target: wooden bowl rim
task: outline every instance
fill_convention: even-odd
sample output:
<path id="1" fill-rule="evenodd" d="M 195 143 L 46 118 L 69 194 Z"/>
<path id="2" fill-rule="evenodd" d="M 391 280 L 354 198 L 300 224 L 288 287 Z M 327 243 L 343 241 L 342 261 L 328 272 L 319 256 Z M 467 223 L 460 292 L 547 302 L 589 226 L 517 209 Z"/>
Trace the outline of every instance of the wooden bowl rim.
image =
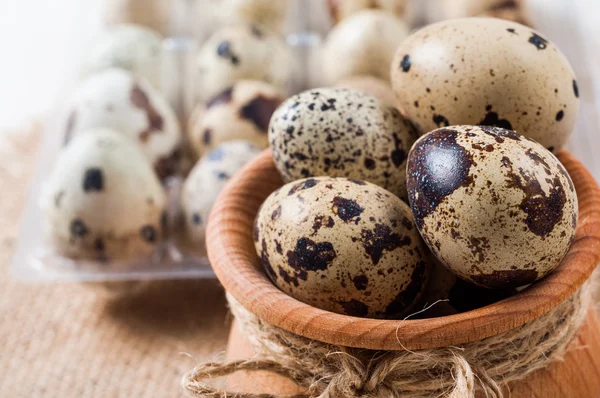
<path id="1" fill-rule="evenodd" d="M 296 300 L 279 290 L 264 273 L 255 252 L 252 234 L 252 224 L 259 207 L 253 200 L 262 202 L 271 193 L 266 191 L 265 186 L 274 190 L 281 182 L 274 165 L 271 152 L 267 149 L 238 173 L 223 190 L 210 216 L 207 234 L 208 256 L 216 275 L 227 291 L 248 310 L 267 323 L 307 338 L 336 345 L 377 350 L 411 350 L 458 345 L 499 334 L 529 322 L 548 312 L 575 292 L 589 277 L 600 260 L 600 191 L 593 177 L 572 155 L 564 151 L 557 155 L 570 173 L 578 194 L 579 206 L 579 219 L 575 239 L 572 246 L 560 265 L 553 273 L 521 292 L 497 303 L 468 312 L 437 318 L 413 320 L 382 320 L 359 318 L 325 311 Z M 269 179 L 279 179 L 276 183 L 268 184 Z"/>

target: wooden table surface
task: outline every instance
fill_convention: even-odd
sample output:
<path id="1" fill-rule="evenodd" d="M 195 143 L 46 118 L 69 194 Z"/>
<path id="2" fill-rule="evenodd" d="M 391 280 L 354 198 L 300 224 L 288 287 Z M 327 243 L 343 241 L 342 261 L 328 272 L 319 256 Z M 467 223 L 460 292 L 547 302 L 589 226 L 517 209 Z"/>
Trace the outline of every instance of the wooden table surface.
<path id="1" fill-rule="evenodd" d="M 176 281 L 154 282 L 136 296 L 110 300 L 98 289 L 76 284 L 27 285 L 11 279 L 7 271 L 18 235 L 18 225 L 34 162 L 39 133 L 34 131 L 15 135 L 0 134 L 0 260 L 0 370 L 0 397 L 61 397 L 180 397 L 179 381 L 182 375 L 201 360 L 223 357 L 230 323 L 228 318 L 223 290 L 217 281 Z"/>

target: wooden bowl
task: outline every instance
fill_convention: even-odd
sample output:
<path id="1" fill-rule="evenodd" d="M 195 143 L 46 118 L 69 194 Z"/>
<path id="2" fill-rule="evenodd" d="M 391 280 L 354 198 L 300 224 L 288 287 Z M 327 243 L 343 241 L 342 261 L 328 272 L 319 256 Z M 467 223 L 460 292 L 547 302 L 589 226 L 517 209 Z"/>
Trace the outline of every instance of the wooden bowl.
<path id="1" fill-rule="evenodd" d="M 266 322 L 299 335 L 330 344 L 378 350 L 422 349 L 456 345 L 485 338 L 518 327 L 539 317 L 573 294 L 588 278 L 600 260 L 600 190 L 590 173 L 569 153 L 561 152 L 558 157 L 572 177 L 579 198 L 579 221 L 573 245 L 559 267 L 551 274 L 518 294 L 496 303 L 476 310 L 445 317 L 417 320 L 378 320 L 353 317 L 321 310 L 296 300 L 276 288 L 263 271 L 254 248 L 253 235 L 253 222 L 260 206 L 268 195 L 283 184 L 274 164 L 271 152 L 266 150 L 234 177 L 221 194 L 211 215 L 207 235 L 208 256 L 217 276 L 227 291 L 247 309 Z"/>

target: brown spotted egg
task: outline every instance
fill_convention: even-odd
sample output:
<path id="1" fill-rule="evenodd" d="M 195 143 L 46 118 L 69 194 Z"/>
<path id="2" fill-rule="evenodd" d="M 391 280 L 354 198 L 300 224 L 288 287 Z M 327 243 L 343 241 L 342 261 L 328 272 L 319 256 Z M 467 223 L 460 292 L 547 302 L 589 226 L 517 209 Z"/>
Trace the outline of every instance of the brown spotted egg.
<path id="1" fill-rule="evenodd" d="M 166 195 L 150 164 L 139 147 L 131 140 L 121 133 L 101 128 L 79 135 L 61 152 L 56 165 L 47 183 L 42 199 L 42 206 L 46 216 L 49 235 L 58 252 L 67 257 L 76 259 L 80 258 L 97 260 L 100 267 L 119 266 L 110 260 L 148 257 L 155 251 L 162 236 L 162 226 L 166 208 Z"/>
<path id="2" fill-rule="evenodd" d="M 518 131 L 522 134 L 535 140 L 551 151 L 555 151 L 564 146 L 574 127 L 579 111 L 579 91 L 572 68 L 562 53 L 542 35 L 528 27 L 513 22 L 490 18 L 469 18 L 445 21 L 425 27 L 412 35 L 399 47 L 392 65 L 392 83 L 401 110 L 417 127 L 422 134 L 439 127 L 464 124 L 495 126 Z"/>
<path id="3" fill-rule="evenodd" d="M 205 104 L 199 105 L 193 113 L 190 122 L 190 135 L 189 139 L 197 154 L 201 156 L 224 142 L 240 139 L 248 141 L 262 149 L 268 146 L 268 130 L 270 118 L 276 109 L 284 100 L 283 95 L 276 87 L 260 81 L 242 80 L 213 97 Z"/>
<path id="4" fill-rule="evenodd" d="M 419 139 L 409 154 L 407 183 L 411 208 L 422 237 L 439 260 L 459 277 L 481 286 L 491 288 L 505 288 L 526 285 L 544 277 L 558 265 L 566 254 L 574 237 L 578 214 L 577 195 L 568 173 L 556 157 L 537 143 L 510 130 L 485 126 L 452 126 L 432 131 Z"/>
<path id="5" fill-rule="evenodd" d="M 163 96 L 144 79 L 139 79 L 130 72 L 120 68 L 110 68 L 95 74 L 84 80 L 74 93 L 70 101 L 67 118 L 64 125 L 65 137 L 65 144 L 68 144 L 73 136 L 100 128 L 112 129 L 123 134 L 139 145 L 153 165 L 159 177 L 163 178 L 176 172 L 179 166 L 181 139 L 181 132 L 177 117 L 173 109 Z"/>
<path id="6" fill-rule="evenodd" d="M 286 100 L 274 113 L 269 126 L 269 141 L 277 167 L 286 182 L 305 177 L 316 176 L 346 177 L 365 180 L 380 186 L 403 198 L 406 198 L 406 156 L 416 138 L 416 132 L 410 122 L 404 118 L 396 108 L 374 97 L 357 90 L 335 88 L 321 88 L 303 92 Z"/>
<path id="7" fill-rule="evenodd" d="M 423 291 L 429 269 L 425 247 L 415 227 L 409 207 L 398 198 L 382 188 L 366 182 L 344 178 L 317 177 L 292 182 L 271 194 L 263 204 L 256 219 L 254 232 L 255 244 L 262 266 L 275 285 L 290 296 L 321 309 L 354 316 L 381 318 L 397 318 L 407 313 Z"/>
<path id="8" fill-rule="evenodd" d="M 276 34 L 263 27 L 247 24 L 238 24 L 226 26 L 216 31 L 199 49 L 195 62 L 197 73 L 195 81 L 198 100 L 205 101 L 229 87 L 238 80 L 247 79 L 265 81 L 284 91 L 289 87 L 296 65 L 293 61 L 293 55 L 282 39 Z"/>

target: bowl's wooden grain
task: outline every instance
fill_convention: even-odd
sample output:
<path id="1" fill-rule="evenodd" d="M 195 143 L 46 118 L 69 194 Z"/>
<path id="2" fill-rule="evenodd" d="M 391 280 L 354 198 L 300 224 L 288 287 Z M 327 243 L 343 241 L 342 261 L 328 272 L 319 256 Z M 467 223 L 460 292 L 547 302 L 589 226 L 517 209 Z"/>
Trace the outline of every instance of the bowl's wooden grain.
<path id="1" fill-rule="evenodd" d="M 522 325 L 544 314 L 575 292 L 591 274 L 600 259 L 600 190 L 593 178 L 573 156 L 565 152 L 559 153 L 559 158 L 571 175 L 579 197 L 579 222 L 574 243 L 562 263 L 552 274 L 516 295 L 494 304 L 473 311 L 440 318 L 404 321 L 364 319 L 324 311 L 298 301 L 277 289 L 263 272 L 254 249 L 253 236 L 253 222 L 260 206 L 269 194 L 283 184 L 274 165 L 271 152 L 267 150 L 237 174 L 223 191 L 210 217 L 207 236 L 208 256 L 217 276 L 228 292 L 246 308 L 263 320 L 288 331 L 323 342 L 353 347 L 383 350 L 419 349 L 456 345 L 485 338 Z"/>

